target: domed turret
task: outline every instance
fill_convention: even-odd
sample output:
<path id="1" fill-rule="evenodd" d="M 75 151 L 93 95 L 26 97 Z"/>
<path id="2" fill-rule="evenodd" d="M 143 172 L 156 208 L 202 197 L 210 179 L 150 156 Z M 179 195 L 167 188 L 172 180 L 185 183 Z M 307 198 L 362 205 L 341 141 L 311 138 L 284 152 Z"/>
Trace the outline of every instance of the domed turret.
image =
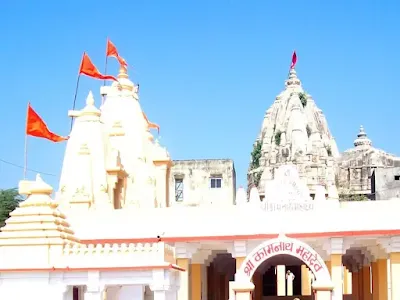
<path id="1" fill-rule="evenodd" d="M 359 132 L 356 139 L 354 141 L 354 146 L 357 148 L 370 148 L 372 145 L 372 141 L 368 138 L 366 133 L 364 130 L 363 126 L 361 124 Z"/>

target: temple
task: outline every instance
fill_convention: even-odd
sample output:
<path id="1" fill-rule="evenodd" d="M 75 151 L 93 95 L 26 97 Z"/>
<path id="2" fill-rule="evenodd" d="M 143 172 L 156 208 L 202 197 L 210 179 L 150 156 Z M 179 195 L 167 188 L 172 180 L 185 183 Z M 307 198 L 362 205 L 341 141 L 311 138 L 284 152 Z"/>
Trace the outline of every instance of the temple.
<path id="1" fill-rule="evenodd" d="M 398 164 L 398 158 L 374 148 L 362 127 L 354 143 L 355 148 L 340 154 L 323 114 L 309 94 L 305 92 L 293 67 L 282 91 L 266 112 L 261 131 L 255 142 L 248 176 L 249 189 L 236 188 L 233 160 L 203 160 L 173 161 L 165 147 L 151 134 L 149 122 L 140 105 L 138 88 L 130 79 L 126 69 L 121 69 L 116 82 L 109 86 L 102 86 L 98 98 L 90 91 L 81 110 L 68 112 L 75 121 L 66 146 L 58 190 L 56 194 L 39 174 L 34 180 L 22 180 L 19 185 L 19 192 L 27 197 L 10 216 L 0 233 L 0 299 L 89 300 L 259 300 L 400 300 L 400 222 L 398 215 L 400 200 L 395 197 L 378 201 L 339 201 L 342 194 L 370 197 L 372 188 L 369 180 L 375 172 Z M 95 105 L 102 97 L 103 103 L 99 109 Z"/>
<path id="2" fill-rule="evenodd" d="M 278 95 L 270 108 L 266 111 L 260 132 L 253 146 L 253 151 L 248 173 L 248 180 L 249 192 L 252 185 L 257 187 L 261 197 L 265 197 L 265 191 L 279 166 L 289 163 L 294 164 L 298 170 L 300 177 L 308 186 L 311 197 L 315 196 L 316 187 L 323 186 L 330 199 L 367 199 L 376 200 L 375 193 L 372 188 L 375 182 L 374 172 L 389 168 L 400 167 L 400 158 L 373 147 L 362 125 L 354 142 L 354 147 L 340 154 L 335 140 L 330 131 L 325 117 L 322 110 L 318 108 L 312 96 L 305 91 L 295 69 L 293 67 L 289 73 L 289 77 L 285 82 L 285 89 Z"/>

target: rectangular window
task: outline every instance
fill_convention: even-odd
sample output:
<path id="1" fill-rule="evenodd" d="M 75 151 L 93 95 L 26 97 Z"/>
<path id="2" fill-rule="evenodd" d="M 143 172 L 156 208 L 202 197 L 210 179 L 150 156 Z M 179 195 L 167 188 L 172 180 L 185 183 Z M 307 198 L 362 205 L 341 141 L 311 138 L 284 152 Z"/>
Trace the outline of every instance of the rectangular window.
<path id="1" fill-rule="evenodd" d="M 182 202 L 183 200 L 183 186 L 184 188 L 183 182 L 183 178 L 175 178 L 175 201 L 178 202 Z"/>
<path id="2" fill-rule="evenodd" d="M 222 186 L 222 178 L 220 177 L 214 177 L 210 178 L 210 187 L 213 188 L 221 188 Z"/>
<path id="3" fill-rule="evenodd" d="M 395 175 L 394 178 L 396 181 L 400 180 L 400 175 Z"/>

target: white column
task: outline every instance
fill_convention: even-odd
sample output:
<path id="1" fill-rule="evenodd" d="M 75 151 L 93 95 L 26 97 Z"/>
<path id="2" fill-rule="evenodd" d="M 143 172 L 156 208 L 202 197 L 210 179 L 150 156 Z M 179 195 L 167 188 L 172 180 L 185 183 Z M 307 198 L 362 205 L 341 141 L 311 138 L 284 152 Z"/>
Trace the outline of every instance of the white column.
<path id="1" fill-rule="evenodd" d="M 92 290 L 94 289 L 89 290 L 89 286 L 88 289 L 85 293 L 84 296 L 84 300 L 103 300 L 102 290 Z"/>
<path id="2" fill-rule="evenodd" d="M 328 258 L 331 262 L 331 277 L 334 288 L 332 292 L 332 300 L 343 300 L 343 264 L 336 261 L 343 256 L 346 252 L 349 247 L 349 241 L 342 238 L 331 238 L 323 245 L 323 249 L 327 252 Z"/>
<path id="3" fill-rule="evenodd" d="M 61 285 L 52 286 L 51 289 L 51 298 L 55 300 L 72 300 L 72 298 L 68 299 L 67 296 L 67 292 L 69 288 L 67 285 L 59 284 Z M 40 298 L 40 295 L 36 295 L 39 296 Z"/>
<path id="4" fill-rule="evenodd" d="M 277 289 L 277 296 L 286 296 L 286 266 L 284 265 L 280 265 L 276 266 L 276 271 Z"/>
<path id="5" fill-rule="evenodd" d="M 99 279 L 100 281 L 100 272 L 98 271 L 88 271 L 88 281 L 86 287 L 86 291 L 84 295 L 84 300 L 103 300 L 103 293 L 105 286 L 100 284 Z"/>
<path id="6" fill-rule="evenodd" d="M 176 282 L 177 280 L 176 271 L 164 270 L 153 270 L 152 274 L 153 280 L 152 284 L 150 286 L 151 292 L 153 290 L 154 300 L 174 300 L 178 299 L 177 294 L 177 287 Z M 190 297 L 186 298 L 190 300 Z"/>
<path id="7" fill-rule="evenodd" d="M 180 267 L 182 267 L 186 270 L 180 272 L 179 286 L 178 295 L 178 300 L 186 300 L 190 299 L 190 292 L 191 294 L 190 285 L 190 264 L 192 257 L 197 251 L 199 247 L 197 244 L 185 243 L 175 243 L 175 251 L 177 262 L 177 264 L 181 263 Z"/>
<path id="8" fill-rule="evenodd" d="M 227 249 L 228 253 L 232 253 L 231 254 L 234 259 L 239 258 L 243 258 L 247 256 L 247 242 L 245 241 L 234 241 Z M 231 283 L 229 283 L 229 299 L 235 299 L 235 293 L 232 287 L 231 288 Z M 236 271 L 235 274 L 234 278 L 236 281 Z M 238 265 L 236 266 L 236 270 L 237 272 Z"/>

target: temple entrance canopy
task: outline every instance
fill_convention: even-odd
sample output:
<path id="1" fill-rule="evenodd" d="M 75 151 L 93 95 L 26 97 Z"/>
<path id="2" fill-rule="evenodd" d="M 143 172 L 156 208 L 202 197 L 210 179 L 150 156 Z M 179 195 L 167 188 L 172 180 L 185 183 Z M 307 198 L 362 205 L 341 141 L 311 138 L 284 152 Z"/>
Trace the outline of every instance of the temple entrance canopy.
<path id="1" fill-rule="evenodd" d="M 236 274 L 235 282 L 245 284 L 250 283 L 255 272 L 264 262 L 278 255 L 287 255 L 300 259 L 311 271 L 315 278 L 312 286 L 314 290 L 322 288 L 326 290 L 332 287 L 331 277 L 328 269 L 324 261 L 318 253 L 311 247 L 300 240 L 294 239 L 282 235 L 277 238 L 265 241 L 256 247 L 245 259 Z"/>

